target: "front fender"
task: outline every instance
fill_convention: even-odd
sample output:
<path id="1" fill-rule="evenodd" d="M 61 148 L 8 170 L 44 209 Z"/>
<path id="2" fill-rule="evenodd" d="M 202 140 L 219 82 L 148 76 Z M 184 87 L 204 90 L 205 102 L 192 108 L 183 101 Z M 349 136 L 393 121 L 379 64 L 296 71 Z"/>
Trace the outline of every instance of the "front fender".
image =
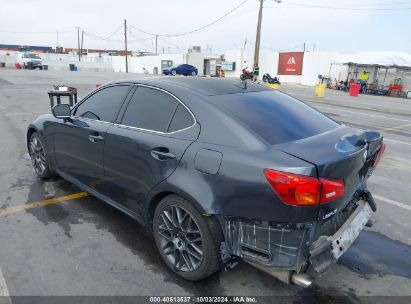
<path id="1" fill-rule="evenodd" d="M 54 164 L 54 144 L 53 127 L 58 120 L 51 114 L 45 114 L 40 116 L 36 119 L 30 124 L 27 129 L 26 140 L 27 148 L 28 146 L 29 140 L 32 134 L 36 132 L 42 137 L 46 152 L 47 156 L 49 157 L 50 165 L 53 166 Z"/>

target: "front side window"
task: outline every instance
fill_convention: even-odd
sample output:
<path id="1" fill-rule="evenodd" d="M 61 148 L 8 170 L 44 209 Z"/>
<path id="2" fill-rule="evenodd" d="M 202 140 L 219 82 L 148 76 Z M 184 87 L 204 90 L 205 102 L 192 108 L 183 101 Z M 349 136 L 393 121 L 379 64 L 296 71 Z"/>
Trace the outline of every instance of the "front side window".
<path id="1" fill-rule="evenodd" d="M 122 124 L 143 129 L 161 132 L 167 132 L 172 118 L 179 103 L 174 97 L 162 91 L 155 89 L 143 87 L 138 87 L 133 96 L 127 108 L 123 117 Z"/>
<path id="2" fill-rule="evenodd" d="M 114 122 L 116 118 L 120 108 L 129 89 L 129 85 L 118 85 L 105 88 L 97 92 L 88 98 L 77 107 L 75 113 L 76 116 L 85 117 L 91 119 L 99 120 L 109 122 Z"/>

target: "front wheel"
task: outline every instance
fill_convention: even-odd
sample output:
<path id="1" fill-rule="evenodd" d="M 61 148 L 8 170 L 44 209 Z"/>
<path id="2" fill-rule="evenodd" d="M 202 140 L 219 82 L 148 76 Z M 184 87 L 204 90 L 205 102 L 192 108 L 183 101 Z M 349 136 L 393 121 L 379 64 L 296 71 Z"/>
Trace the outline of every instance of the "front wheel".
<path id="1" fill-rule="evenodd" d="M 171 73 L 173 76 L 176 76 L 177 73 L 176 70 L 172 70 Z"/>
<path id="2" fill-rule="evenodd" d="M 31 135 L 29 141 L 28 148 L 30 157 L 32 161 L 33 167 L 36 173 L 40 178 L 45 179 L 52 177 L 54 174 L 50 167 L 46 151 L 44 147 L 43 141 L 39 134 L 36 132 Z"/>
<path id="3" fill-rule="evenodd" d="M 267 82 L 268 78 L 265 74 L 263 77 L 263 82 Z"/>
<path id="4" fill-rule="evenodd" d="M 191 75 L 194 76 L 198 75 L 197 74 L 197 72 L 196 71 L 192 71 Z"/>
<path id="5" fill-rule="evenodd" d="M 222 264 L 220 258 L 219 246 L 223 239 L 223 235 L 221 227 L 218 222 L 214 217 L 204 216 L 197 211 L 190 202 L 176 195 L 169 195 L 160 202 L 156 209 L 153 222 L 153 227 L 156 244 L 161 255 L 168 267 L 181 277 L 188 280 L 195 281 L 203 279 L 209 276 L 221 268 Z"/>
<path id="6" fill-rule="evenodd" d="M 241 80 L 244 81 L 246 80 L 246 76 L 243 74 L 241 74 L 240 77 Z"/>

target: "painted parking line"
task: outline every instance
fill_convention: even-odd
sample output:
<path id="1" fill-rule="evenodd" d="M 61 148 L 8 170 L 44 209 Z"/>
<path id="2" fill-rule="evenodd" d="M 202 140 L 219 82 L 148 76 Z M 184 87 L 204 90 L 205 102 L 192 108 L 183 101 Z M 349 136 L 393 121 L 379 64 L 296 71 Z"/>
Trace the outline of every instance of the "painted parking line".
<path id="1" fill-rule="evenodd" d="M 385 137 L 384 136 L 384 141 L 386 141 L 400 144 L 409 145 L 411 146 L 411 143 L 410 142 L 406 142 L 390 139 L 389 139 Z"/>
<path id="2" fill-rule="evenodd" d="M 391 205 L 405 209 L 411 211 L 411 206 L 406 204 L 395 201 L 381 196 L 373 194 L 373 197 L 378 200 Z"/>
<path id="3" fill-rule="evenodd" d="M 11 207 L 0 209 L 0 216 L 14 213 L 25 210 L 49 205 L 54 204 L 65 201 L 68 201 L 85 197 L 89 196 L 90 195 L 86 192 L 81 192 L 73 194 L 72 194 L 60 197 L 53 198 L 40 201 Z"/>
<path id="4" fill-rule="evenodd" d="M 359 112 L 355 111 L 350 111 L 333 108 L 326 107 L 322 106 L 315 106 L 315 108 L 328 110 L 329 111 L 334 111 L 352 114 L 359 115 L 367 116 L 372 117 L 390 120 L 393 120 L 398 121 L 411 123 L 411 120 L 406 119 L 402 119 L 398 118 L 390 117 L 379 115 L 372 114 Z"/>
<path id="5" fill-rule="evenodd" d="M 0 304 L 11 304 L 10 296 L 9 293 L 4 277 L 0 267 Z"/>

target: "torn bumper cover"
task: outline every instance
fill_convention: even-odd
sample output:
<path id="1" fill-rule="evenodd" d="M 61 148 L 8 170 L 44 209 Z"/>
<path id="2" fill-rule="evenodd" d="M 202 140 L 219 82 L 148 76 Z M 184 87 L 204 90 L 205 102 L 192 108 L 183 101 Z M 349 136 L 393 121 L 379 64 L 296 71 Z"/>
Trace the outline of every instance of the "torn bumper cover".
<path id="1" fill-rule="evenodd" d="M 358 236 L 372 215 L 373 211 L 369 203 L 363 200 L 358 200 L 347 205 L 346 209 L 324 223 L 278 224 L 262 221 L 231 217 L 224 217 L 224 226 L 225 242 L 222 247 L 222 259 L 228 266 L 233 257 L 239 257 L 245 260 L 279 270 L 291 270 L 297 272 L 304 272 L 311 263 L 315 271 L 324 272 L 330 264 L 335 261 L 348 249 Z"/>
<path id="2" fill-rule="evenodd" d="M 318 272 L 324 272 L 331 263 L 336 261 L 353 243 L 357 238 L 364 227 L 370 219 L 373 211 L 369 203 L 363 200 L 357 202 L 358 206 L 344 224 L 333 235 L 328 237 L 322 236 L 310 246 L 310 262 L 315 270 Z"/>

